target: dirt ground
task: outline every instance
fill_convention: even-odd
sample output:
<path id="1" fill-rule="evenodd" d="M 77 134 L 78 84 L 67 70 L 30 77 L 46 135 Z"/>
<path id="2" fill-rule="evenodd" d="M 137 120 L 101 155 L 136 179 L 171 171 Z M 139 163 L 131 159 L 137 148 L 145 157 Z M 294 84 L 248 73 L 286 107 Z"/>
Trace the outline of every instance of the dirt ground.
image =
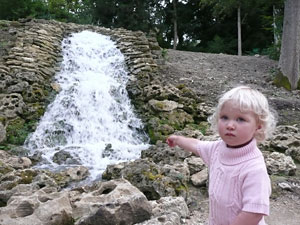
<path id="1" fill-rule="evenodd" d="M 274 85 L 272 81 L 276 73 L 278 62 L 267 58 L 266 56 L 244 56 L 240 57 L 232 55 L 189 52 L 172 50 L 167 50 L 167 59 L 164 66 L 161 66 L 160 75 L 164 81 L 175 85 L 180 84 L 185 84 L 194 90 L 194 92 L 206 102 L 214 106 L 219 95 L 233 87 L 241 84 L 250 85 L 259 90 L 267 96 L 272 106 L 279 113 L 279 124 L 298 124 L 300 128 L 300 91 L 288 91 L 283 88 L 279 88 Z"/>
<path id="2" fill-rule="evenodd" d="M 291 125 L 296 124 L 300 128 L 300 91 L 289 91 L 275 86 L 272 81 L 276 73 L 278 62 L 270 59 L 264 56 L 244 56 L 240 57 L 236 56 L 221 54 L 213 54 L 168 50 L 165 65 L 160 66 L 159 73 L 163 81 L 174 85 L 183 84 L 192 89 L 204 101 L 208 104 L 214 106 L 219 95 L 233 87 L 242 84 L 249 85 L 259 90 L 267 96 L 271 105 L 278 112 L 278 124 L 287 124 Z M 300 192 L 288 191 L 282 191 L 274 180 L 272 185 L 276 186 L 276 193 L 272 195 L 271 199 L 270 216 L 265 218 L 268 225 L 300 225 Z M 192 217 L 186 221 L 186 224 L 193 225 L 206 225 L 208 214 L 208 198 L 202 202 L 200 211 L 194 211 Z M 293 178 L 299 185 L 300 180 L 299 165 L 298 166 L 297 176 Z M 290 178 L 282 177 L 283 181 Z"/>

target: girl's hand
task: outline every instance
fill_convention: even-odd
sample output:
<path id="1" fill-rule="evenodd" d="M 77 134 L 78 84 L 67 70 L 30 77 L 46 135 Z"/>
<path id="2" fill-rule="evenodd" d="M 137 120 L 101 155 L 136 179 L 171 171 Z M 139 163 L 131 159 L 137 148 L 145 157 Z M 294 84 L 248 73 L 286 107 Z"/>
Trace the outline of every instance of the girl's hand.
<path id="1" fill-rule="evenodd" d="M 199 142 L 199 140 L 194 138 L 190 138 L 178 135 L 172 135 L 168 137 L 166 141 L 169 146 L 172 147 L 178 146 L 178 147 L 182 148 L 187 151 L 190 152 L 194 153 L 194 154 L 198 155 L 197 148 L 197 146 Z"/>
<path id="2" fill-rule="evenodd" d="M 166 141 L 169 146 L 170 147 L 174 147 L 178 144 L 176 142 L 177 136 L 173 135 L 169 136 L 171 137 L 168 137 Z"/>

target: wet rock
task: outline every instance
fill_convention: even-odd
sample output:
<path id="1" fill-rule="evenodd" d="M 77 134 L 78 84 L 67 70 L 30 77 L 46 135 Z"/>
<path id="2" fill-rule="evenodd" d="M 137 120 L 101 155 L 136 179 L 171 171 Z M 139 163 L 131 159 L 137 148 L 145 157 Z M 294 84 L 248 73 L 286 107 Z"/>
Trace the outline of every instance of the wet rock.
<path id="1" fill-rule="evenodd" d="M 78 166 L 76 167 L 72 167 L 67 169 L 60 173 L 63 175 L 70 178 L 66 181 L 68 182 L 74 182 L 81 181 L 88 177 L 89 176 L 89 172 L 88 168 L 87 168 L 83 166 Z"/>
<path id="2" fill-rule="evenodd" d="M 30 159 L 26 157 L 18 157 L 10 154 L 5 151 L 1 150 L 0 151 L 0 162 L 3 163 L 4 163 L 11 167 L 15 169 L 20 169 L 29 168 L 32 164 Z"/>
<path id="3" fill-rule="evenodd" d="M 52 158 L 53 162 L 54 162 L 60 165 L 63 164 L 69 164 L 78 165 L 80 164 L 78 160 L 73 157 L 70 152 L 63 150 L 61 150 L 54 154 L 54 156 Z"/>

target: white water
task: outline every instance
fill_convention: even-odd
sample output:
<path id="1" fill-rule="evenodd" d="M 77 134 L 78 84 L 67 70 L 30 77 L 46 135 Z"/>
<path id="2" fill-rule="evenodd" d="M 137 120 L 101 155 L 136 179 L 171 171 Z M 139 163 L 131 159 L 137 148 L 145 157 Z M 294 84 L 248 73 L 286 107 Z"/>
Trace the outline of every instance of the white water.
<path id="1" fill-rule="evenodd" d="M 142 123 L 134 114 L 125 88 L 128 77 L 125 68 L 124 57 L 111 40 L 106 36 L 87 31 L 83 31 L 63 40 L 63 60 L 61 70 L 55 77 L 56 83 L 60 84 L 61 90 L 53 102 L 48 107 L 44 115 L 41 119 L 35 132 L 26 140 L 25 145 L 32 153 L 42 152 L 45 163 L 39 166 L 50 168 L 58 168 L 58 165 L 52 161 L 53 155 L 62 150 L 69 152 L 80 164 L 89 167 L 92 179 L 96 179 L 105 170 L 107 165 L 139 158 L 142 150 L 149 147 L 146 135 L 141 132 L 142 128 Z M 104 149 L 109 143 L 113 152 L 106 154 L 103 158 Z"/>

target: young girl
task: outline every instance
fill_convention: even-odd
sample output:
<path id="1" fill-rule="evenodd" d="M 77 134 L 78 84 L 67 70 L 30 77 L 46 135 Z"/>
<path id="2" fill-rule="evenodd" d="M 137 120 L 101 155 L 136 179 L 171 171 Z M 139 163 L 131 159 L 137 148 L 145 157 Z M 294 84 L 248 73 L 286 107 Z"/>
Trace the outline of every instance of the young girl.
<path id="1" fill-rule="evenodd" d="M 271 111 L 266 97 L 258 91 L 245 86 L 239 86 L 227 92 L 220 98 L 214 114 L 209 119 L 212 129 L 218 132 L 222 140 L 214 141 L 201 141 L 197 139 L 174 135 L 172 135 L 166 140 L 170 147 L 178 146 L 201 157 L 209 168 L 209 190 L 210 206 L 209 225 L 265 225 L 264 215 L 269 215 L 269 197 L 271 193 L 270 179 L 267 173 L 266 167 L 263 156 L 257 146 L 257 142 L 261 142 L 270 136 L 275 128 L 276 122 L 274 115 Z"/>

